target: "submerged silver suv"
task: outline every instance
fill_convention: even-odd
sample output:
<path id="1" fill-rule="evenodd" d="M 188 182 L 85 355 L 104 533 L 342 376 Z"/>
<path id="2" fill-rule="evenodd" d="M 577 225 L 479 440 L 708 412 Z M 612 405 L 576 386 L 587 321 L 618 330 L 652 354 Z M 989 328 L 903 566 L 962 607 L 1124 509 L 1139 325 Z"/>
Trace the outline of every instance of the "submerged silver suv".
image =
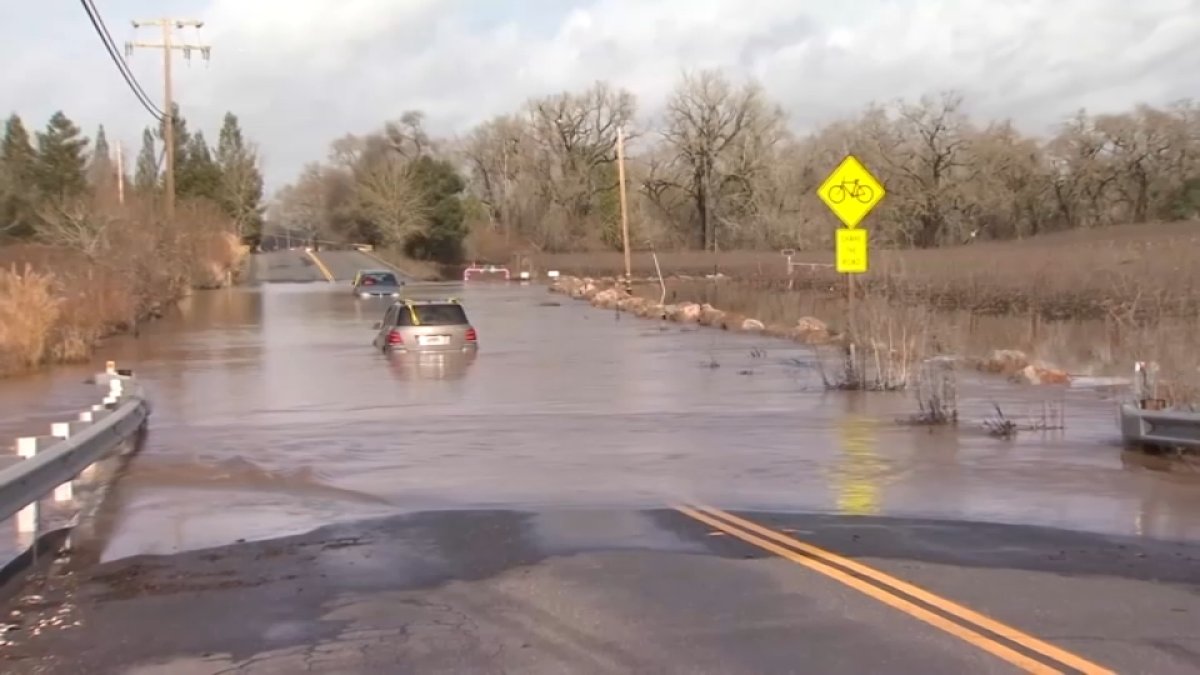
<path id="1" fill-rule="evenodd" d="M 478 348 L 477 332 L 470 323 L 462 306 L 457 300 L 413 300 L 405 299 L 392 304 L 388 309 L 382 321 L 376 324 L 377 334 L 372 344 L 383 352 L 405 353 L 410 352 L 467 352 Z"/>

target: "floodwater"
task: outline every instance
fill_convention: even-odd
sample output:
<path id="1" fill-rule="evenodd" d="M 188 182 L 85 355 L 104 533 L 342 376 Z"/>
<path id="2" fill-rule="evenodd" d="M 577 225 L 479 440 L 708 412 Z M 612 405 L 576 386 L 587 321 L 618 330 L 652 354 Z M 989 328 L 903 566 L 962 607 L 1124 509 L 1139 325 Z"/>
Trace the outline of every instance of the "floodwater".
<path id="1" fill-rule="evenodd" d="M 1030 524 L 1171 539 L 1200 540 L 1200 475 L 1168 462 L 1147 462 L 1118 448 L 1115 395 L 1098 389 L 1023 388 L 972 376 L 959 382 L 961 424 L 957 431 L 897 424 L 917 409 L 910 395 L 825 393 L 810 350 L 786 341 L 644 320 L 599 310 L 532 285 L 445 285 L 425 292 L 461 297 L 481 337 L 477 357 L 386 357 L 371 349 L 372 323 L 383 315 L 383 301 L 355 299 L 342 284 L 268 284 L 196 294 L 136 338 L 113 339 L 103 356 L 135 369 L 154 400 L 150 435 L 115 494 L 115 520 L 105 558 L 174 551 L 303 532 L 326 523 L 408 511 L 476 507 L 656 507 L 687 497 L 730 508 L 915 516 Z M 93 365 L 0 383 L 1 427 L 7 433 L 87 406 L 96 392 L 82 383 Z M 979 429 L 996 405 L 1017 422 L 1039 423 L 1045 409 L 1065 409 L 1064 430 L 1020 432 L 1014 440 L 993 439 Z"/>

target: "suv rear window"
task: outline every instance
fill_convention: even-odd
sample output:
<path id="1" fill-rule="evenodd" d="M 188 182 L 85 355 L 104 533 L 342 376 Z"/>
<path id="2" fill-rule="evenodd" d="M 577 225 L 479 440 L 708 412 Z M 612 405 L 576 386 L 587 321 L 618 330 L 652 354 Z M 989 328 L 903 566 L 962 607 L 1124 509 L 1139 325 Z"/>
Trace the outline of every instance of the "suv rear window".
<path id="1" fill-rule="evenodd" d="M 393 274 L 384 272 L 382 273 L 366 273 L 362 274 L 359 280 L 359 285 L 398 285 L 397 278 Z"/>
<path id="2" fill-rule="evenodd" d="M 410 309 L 416 313 L 420 326 L 439 326 L 464 325 L 468 323 L 464 309 L 460 305 L 452 303 L 413 304 Z M 407 309 L 401 309 L 396 324 L 400 326 L 413 326 L 418 324 L 412 321 L 412 316 Z"/>

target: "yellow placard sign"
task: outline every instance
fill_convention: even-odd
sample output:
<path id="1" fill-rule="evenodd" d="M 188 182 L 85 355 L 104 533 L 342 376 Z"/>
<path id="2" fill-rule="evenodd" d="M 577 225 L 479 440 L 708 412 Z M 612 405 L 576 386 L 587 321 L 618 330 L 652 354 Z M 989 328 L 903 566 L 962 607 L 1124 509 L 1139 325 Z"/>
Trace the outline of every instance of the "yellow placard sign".
<path id="1" fill-rule="evenodd" d="M 848 228 L 856 228 L 859 224 L 885 196 L 885 190 L 883 186 L 854 155 L 848 155 L 830 174 L 818 190 L 818 196 L 842 222 Z"/>
<path id="2" fill-rule="evenodd" d="M 867 273 L 869 267 L 868 250 L 868 230 L 860 229 L 839 228 L 836 232 L 836 273 L 857 274 Z"/>

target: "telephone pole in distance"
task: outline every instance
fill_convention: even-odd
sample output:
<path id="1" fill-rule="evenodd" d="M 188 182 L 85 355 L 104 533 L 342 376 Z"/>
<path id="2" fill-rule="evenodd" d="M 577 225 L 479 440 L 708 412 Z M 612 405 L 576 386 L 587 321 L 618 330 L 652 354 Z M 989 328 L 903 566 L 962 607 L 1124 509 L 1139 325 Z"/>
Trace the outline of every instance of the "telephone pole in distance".
<path id="1" fill-rule="evenodd" d="M 200 28 L 204 25 L 203 21 L 191 19 L 162 19 L 132 21 L 134 28 L 156 26 L 160 28 L 162 33 L 162 42 L 126 42 L 126 56 L 132 55 L 135 48 L 148 48 L 163 50 L 164 92 L 164 108 L 163 131 L 166 164 L 164 177 L 165 206 L 167 219 L 173 218 L 175 203 L 175 152 L 172 85 L 172 58 L 174 50 L 182 51 L 185 59 L 190 60 L 193 51 L 198 51 L 206 61 L 210 58 L 211 47 L 207 45 L 173 40 L 173 30 L 189 27 Z"/>

